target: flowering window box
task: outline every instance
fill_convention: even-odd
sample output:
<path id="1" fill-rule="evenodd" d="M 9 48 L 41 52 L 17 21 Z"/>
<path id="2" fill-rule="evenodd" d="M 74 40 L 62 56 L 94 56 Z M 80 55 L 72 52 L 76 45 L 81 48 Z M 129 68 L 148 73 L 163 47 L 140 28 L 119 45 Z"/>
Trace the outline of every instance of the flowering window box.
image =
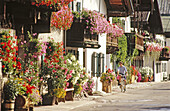
<path id="1" fill-rule="evenodd" d="M 131 47 L 131 48 L 135 49 L 135 48 L 141 51 L 144 51 L 144 46 L 143 41 L 144 37 L 142 35 L 131 33 L 126 33 L 126 35 L 128 38 L 128 43 Z"/>
<path id="2" fill-rule="evenodd" d="M 97 33 L 91 34 L 89 30 L 85 28 L 85 25 L 81 22 L 73 22 L 71 29 L 70 28 L 67 32 L 67 37 L 66 41 L 67 39 L 66 43 L 67 47 L 76 47 L 91 48 L 98 48 L 101 46 L 98 43 L 98 37 Z"/>

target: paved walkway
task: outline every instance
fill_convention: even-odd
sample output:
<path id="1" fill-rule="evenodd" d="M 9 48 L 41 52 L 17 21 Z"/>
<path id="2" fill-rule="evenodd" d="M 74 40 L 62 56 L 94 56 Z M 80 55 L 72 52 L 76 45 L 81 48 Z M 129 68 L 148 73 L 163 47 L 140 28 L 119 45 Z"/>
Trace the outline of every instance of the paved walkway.
<path id="1" fill-rule="evenodd" d="M 98 92 L 92 96 L 90 96 L 87 98 L 77 99 L 73 101 L 66 101 L 65 103 L 61 102 L 57 105 L 49 106 L 38 106 L 34 107 L 34 111 L 67 111 L 72 110 L 79 107 L 86 106 L 96 103 L 95 100 L 96 98 L 100 98 L 104 96 L 107 96 L 115 94 L 120 93 L 120 91 L 119 86 L 115 86 L 114 88 L 113 86 L 113 90 L 112 93 Z M 127 86 L 127 90 L 129 89 L 133 89 L 147 87 L 151 85 L 156 84 L 155 82 L 144 82 L 142 83 L 143 82 L 139 83 L 129 84 Z"/>

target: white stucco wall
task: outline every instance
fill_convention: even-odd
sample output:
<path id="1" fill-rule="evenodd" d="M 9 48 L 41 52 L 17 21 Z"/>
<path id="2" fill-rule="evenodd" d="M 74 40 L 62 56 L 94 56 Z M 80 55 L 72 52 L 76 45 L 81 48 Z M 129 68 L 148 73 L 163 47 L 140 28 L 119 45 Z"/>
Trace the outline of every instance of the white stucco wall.
<path id="1" fill-rule="evenodd" d="M 85 8 L 89 10 L 95 10 L 100 12 L 101 13 L 105 14 L 105 16 L 107 12 L 107 8 L 104 0 L 83 0 L 83 8 Z M 100 8 L 99 6 L 100 3 Z"/>
<path id="2" fill-rule="evenodd" d="M 53 38 L 55 42 L 59 42 L 63 41 L 63 30 L 57 29 L 53 27 L 52 29 L 51 27 L 51 33 L 41 33 L 38 35 L 38 39 L 42 40 L 43 41 L 48 41 L 48 37 Z"/>
<path id="3" fill-rule="evenodd" d="M 170 59 L 167 63 L 167 72 L 168 78 L 170 74 Z M 166 46 L 170 46 L 170 38 L 166 38 Z M 169 78 L 169 79 L 170 79 L 170 78 Z"/>
<path id="4" fill-rule="evenodd" d="M 86 67 L 85 65 L 88 74 L 91 76 L 92 59 L 92 55 L 94 52 L 99 53 L 103 53 L 105 58 L 104 61 L 104 66 L 106 66 L 106 34 L 103 34 L 99 35 L 99 44 L 102 46 L 98 49 L 86 48 L 85 51 L 85 63 Z M 82 7 L 87 9 L 90 10 L 95 10 L 105 15 L 107 15 L 107 10 L 106 5 L 104 0 L 83 0 L 83 1 L 82 6 L 83 5 Z M 95 77 L 93 78 L 96 84 L 95 89 L 94 87 L 94 91 L 102 91 L 102 83 L 100 82 L 100 78 Z M 83 54 L 82 50 L 80 53 L 79 51 L 79 54 L 82 53 L 81 55 Z M 76 0 L 81 2 L 82 2 L 82 1 L 78 0 Z M 81 59 L 83 60 L 82 57 Z M 100 3 L 100 7 L 99 5 Z M 81 62 L 83 62 L 82 60 Z"/>
<path id="5" fill-rule="evenodd" d="M 166 46 L 170 46 L 170 38 L 166 38 Z"/>
<path id="6" fill-rule="evenodd" d="M 155 36 L 156 39 L 161 41 L 161 44 L 163 48 L 165 45 L 165 40 L 166 40 L 165 36 L 160 34 L 156 34 L 156 38 Z"/>
<path id="7" fill-rule="evenodd" d="M 86 57 L 85 56 L 86 60 L 86 66 L 87 72 L 91 72 L 89 74 L 91 77 L 91 73 L 92 61 L 92 55 L 94 52 L 99 53 L 103 53 L 105 58 L 104 59 L 104 66 L 106 66 L 106 34 L 101 34 L 103 35 L 99 35 L 99 44 L 102 46 L 98 49 L 94 49 L 90 48 L 85 49 Z M 95 89 L 98 91 L 102 91 L 102 83 L 100 82 L 100 78 L 98 78 L 94 77 L 94 78 L 97 83 L 96 82 L 97 87 Z"/>
<path id="8" fill-rule="evenodd" d="M 125 33 L 130 33 L 131 31 L 131 21 L 130 16 L 126 17 L 125 18 Z"/>

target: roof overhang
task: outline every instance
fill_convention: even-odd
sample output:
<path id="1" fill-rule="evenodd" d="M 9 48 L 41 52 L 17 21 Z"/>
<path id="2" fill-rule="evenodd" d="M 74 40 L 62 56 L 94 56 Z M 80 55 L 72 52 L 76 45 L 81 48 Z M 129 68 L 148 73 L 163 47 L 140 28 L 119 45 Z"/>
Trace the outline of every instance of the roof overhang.
<path id="1" fill-rule="evenodd" d="M 124 17 L 132 14 L 134 9 L 133 8 L 132 0 L 105 0 L 108 12 L 108 17 Z"/>

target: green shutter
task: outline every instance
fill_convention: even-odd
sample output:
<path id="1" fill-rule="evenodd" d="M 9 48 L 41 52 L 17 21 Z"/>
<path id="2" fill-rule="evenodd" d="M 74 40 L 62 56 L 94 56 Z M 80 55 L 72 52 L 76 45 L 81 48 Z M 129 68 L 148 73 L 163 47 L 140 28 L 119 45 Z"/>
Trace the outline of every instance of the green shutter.
<path id="1" fill-rule="evenodd" d="M 92 55 L 92 76 L 95 77 L 95 76 L 98 72 L 98 55 L 95 51 Z"/>
<path id="2" fill-rule="evenodd" d="M 77 2 L 77 12 L 79 12 L 80 14 L 81 8 L 81 2 Z"/>

